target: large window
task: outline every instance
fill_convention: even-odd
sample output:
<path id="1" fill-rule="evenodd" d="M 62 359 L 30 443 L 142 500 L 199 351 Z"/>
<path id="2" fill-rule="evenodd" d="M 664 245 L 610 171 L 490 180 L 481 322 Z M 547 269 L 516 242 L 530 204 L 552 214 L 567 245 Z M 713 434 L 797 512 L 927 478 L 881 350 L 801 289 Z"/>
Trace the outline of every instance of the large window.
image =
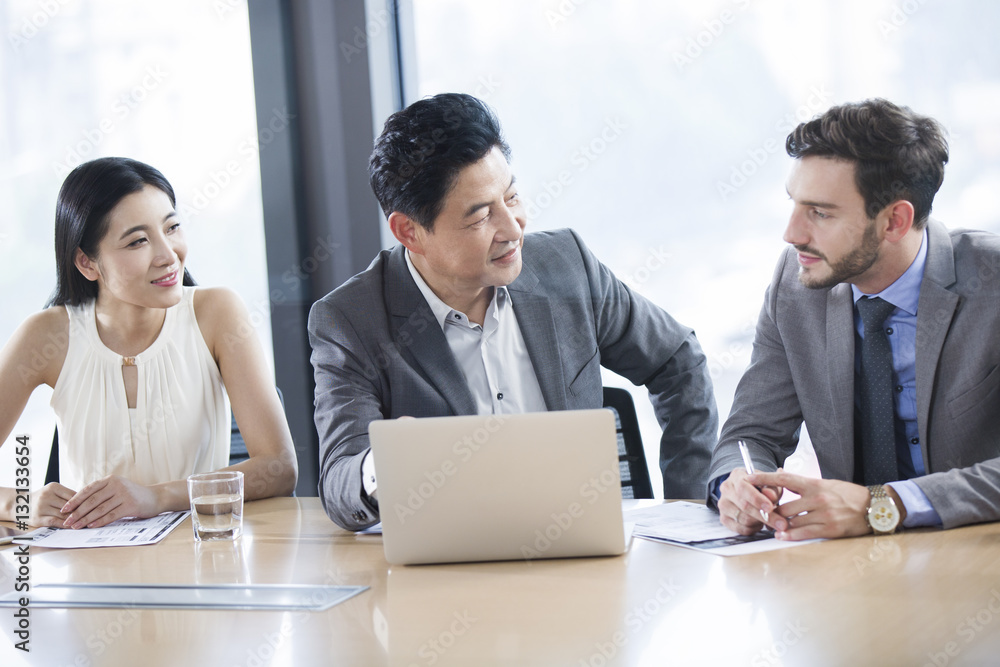
<path id="1" fill-rule="evenodd" d="M 189 244 L 188 266 L 200 285 L 225 285 L 239 292 L 249 307 L 267 350 L 270 340 L 258 155 L 262 141 L 257 136 L 246 3 L 191 0 L 152 3 L 124 0 L 39 2 L 35 0 L 11 0 L 0 4 L 0 32 L 6 40 L 0 48 L 0 197 L 5 211 L 0 218 L 0 340 L 5 342 L 23 319 L 43 306 L 54 286 L 53 223 L 56 195 L 65 174 L 80 162 L 102 156 L 128 156 L 160 168 L 175 188 Z M 12 435 L 27 434 L 32 437 L 33 486 L 41 485 L 53 430 L 49 388 L 37 390 Z M 13 486 L 13 447 L 0 447 L 0 485 Z M 287 118 L 276 117 L 271 128 L 287 128 Z"/>
<path id="2" fill-rule="evenodd" d="M 984 1 L 955 3 L 888 0 L 866 2 L 711 0 L 660 2 L 648 0 L 509 0 L 503 3 L 456 0 L 413 0 L 414 77 L 406 82 L 407 102 L 438 92 L 459 91 L 477 95 L 497 109 L 513 150 L 515 171 L 529 202 L 529 230 L 572 226 L 620 278 L 695 329 L 709 357 L 721 418 L 727 417 L 737 382 L 749 360 L 754 324 L 778 253 L 790 207 L 783 186 L 791 162 L 783 150 L 785 136 L 798 123 L 837 103 L 881 96 L 938 118 L 950 131 L 952 158 L 933 213 L 950 226 L 1000 230 L 992 196 L 1000 187 L 1000 51 L 993 34 L 1000 21 L 1000 5 Z M 654 480 L 659 431 L 642 388 L 634 391 Z M 619 378 L 608 377 L 607 383 L 630 386 Z"/>

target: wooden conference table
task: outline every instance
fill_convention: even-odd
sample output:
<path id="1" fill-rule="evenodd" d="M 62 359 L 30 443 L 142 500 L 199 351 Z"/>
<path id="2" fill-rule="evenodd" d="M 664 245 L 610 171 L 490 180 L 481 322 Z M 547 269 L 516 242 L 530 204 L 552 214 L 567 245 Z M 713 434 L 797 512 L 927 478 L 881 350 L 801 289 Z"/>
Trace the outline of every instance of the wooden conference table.
<path id="1" fill-rule="evenodd" d="M 368 585 L 370 589 L 324 612 L 95 609 L 31 610 L 31 665 L 68 665 L 525 665 L 602 667 L 608 665 L 940 665 L 1000 663 L 1000 523 L 946 531 L 920 530 L 889 537 L 865 537 L 729 558 L 636 539 L 623 557 L 477 564 L 391 567 L 384 560 L 380 536 L 356 536 L 336 528 L 323 513 L 317 498 L 282 498 L 246 503 L 244 535 L 237 544 L 194 544 L 188 520 L 157 546 L 72 550 L 32 549 L 32 582 L 233 583 Z M 13 621 L 7 608 L 0 616 L 2 664 L 11 666 Z M 0 547 L 0 592 L 12 590 L 13 547 Z"/>

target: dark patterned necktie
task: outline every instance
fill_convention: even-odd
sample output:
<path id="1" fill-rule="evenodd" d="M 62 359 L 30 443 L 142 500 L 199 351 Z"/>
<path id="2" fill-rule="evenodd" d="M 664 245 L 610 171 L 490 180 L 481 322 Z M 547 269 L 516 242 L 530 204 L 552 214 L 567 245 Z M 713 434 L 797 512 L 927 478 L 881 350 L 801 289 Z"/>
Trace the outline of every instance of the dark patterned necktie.
<path id="1" fill-rule="evenodd" d="M 883 326 L 884 319 L 894 310 L 894 305 L 879 298 L 863 297 L 856 302 L 864 327 L 864 336 L 861 349 L 860 386 L 860 419 L 859 430 L 864 480 L 865 485 L 882 484 L 899 479 L 897 467 L 894 428 L 893 383 L 893 371 L 891 347 Z"/>

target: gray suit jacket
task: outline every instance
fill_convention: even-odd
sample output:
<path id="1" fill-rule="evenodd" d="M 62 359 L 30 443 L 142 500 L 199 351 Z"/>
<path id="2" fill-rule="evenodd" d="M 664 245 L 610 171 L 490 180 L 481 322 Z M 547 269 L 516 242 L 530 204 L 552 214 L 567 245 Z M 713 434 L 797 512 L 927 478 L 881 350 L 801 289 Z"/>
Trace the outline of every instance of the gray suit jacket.
<path id="1" fill-rule="evenodd" d="M 717 436 L 717 411 L 705 357 L 693 333 L 649 301 L 633 293 L 591 254 L 574 232 L 565 230 L 525 235 L 522 273 L 507 289 L 548 410 L 599 408 L 603 402 L 600 365 L 648 388 L 655 412 L 664 431 L 660 447 L 666 497 L 699 497 L 705 485 L 709 459 Z M 380 253 L 369 267 L 313 305 L 308 326 L 315 377 L 315 419 L 320 441 L 320 497 L 328 515 L 342 528 L 359 529 L 378 521 L 377 507 L 362 493 L 361 464 L 369 448 L 368 427 L 373 420 L 407 415 L 417 417 L 474 414 L 477 407 L 441 329 L 407 269 L 402 245 Z"/>
<path id="2" fill-rule="evenodd" d="M 928 474 L 914 480 L 941 517 L 945 528 L 1000 518 L 1000 237 L 982 231 L 950 231 L 934 220 L 928 222 L 928 253 L 918 302 L 916 344 L 917 419 L 922 453 Z M 709 480 L 743 466 L 735 441 L 745 439 L 759 468 L 773 470 L 796 448 L 800 424 L 805 421 L 824 478 L 852 480 L 854 472 L 854 307 L 849 283 L 822 290 L 805 289 L 797 279 L 798 267 L 794 248 L 788 248 L 777 266 L 758 320 L 751 363 L 738 386 L 731 413 L 713 456 Z"/>

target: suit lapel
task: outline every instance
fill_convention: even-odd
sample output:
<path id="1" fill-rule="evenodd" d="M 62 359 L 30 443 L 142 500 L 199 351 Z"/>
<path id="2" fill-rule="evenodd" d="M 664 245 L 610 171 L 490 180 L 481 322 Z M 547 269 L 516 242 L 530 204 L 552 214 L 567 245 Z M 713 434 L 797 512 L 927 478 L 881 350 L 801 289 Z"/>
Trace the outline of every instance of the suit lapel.
<path id="1" fill-rule="evenodd" d="M 476 414 L 476 405 L 460 368 L 434 315 L 409 272 L 404 256 L 405 248 L 401 244 L 392 250 L 387 266 L 384 284 L 385 298 L 392 320 L 392 336 L 402 357 L 430 383 L 434 386 L 445 399 L 456 415 Z"/>
<path id="2" fill-rule="evenodd" d="M 560 350 L 555 323 L 552 315 L 548 297 L 536 289 L 539 284 L 538 278 L 528 266 L 522 266 L 522 270 L 518 278 L 508 286 L 515 315 L 548 410 L 567 410 L 566 384 L 561 356 L 551 352 Z"/>
<path id="3" fill-rule="evenodd" d="M 930 405 L 942 348 L 960 299 L 957 294 L 946 289 L 956 282 L 953 249 L 949 236 L 945 228 L 931 219 L 927 227 L 927 258 L 919 295 L 916 341 L 917 420 L 922 453 L 927 472 L 931 472 L 931 462 L 927 456 Z"/>
<path id="4" fill-rule="evenodd" d="M 832 437 L 838 441 L 837 446 L 830 448 L 830 453 L 838 452 L 840 460 L 833 464 L 845 475 L 844 479 L 851 479 L 854 473 L 854 367 L 855 343 L 854 312 L 852 292 L 849 284 L 842 283 L 833 287 L 828 294 L 826 325 L 828 375 L 830 380 L 831 404 L 833 412 Z"/>

